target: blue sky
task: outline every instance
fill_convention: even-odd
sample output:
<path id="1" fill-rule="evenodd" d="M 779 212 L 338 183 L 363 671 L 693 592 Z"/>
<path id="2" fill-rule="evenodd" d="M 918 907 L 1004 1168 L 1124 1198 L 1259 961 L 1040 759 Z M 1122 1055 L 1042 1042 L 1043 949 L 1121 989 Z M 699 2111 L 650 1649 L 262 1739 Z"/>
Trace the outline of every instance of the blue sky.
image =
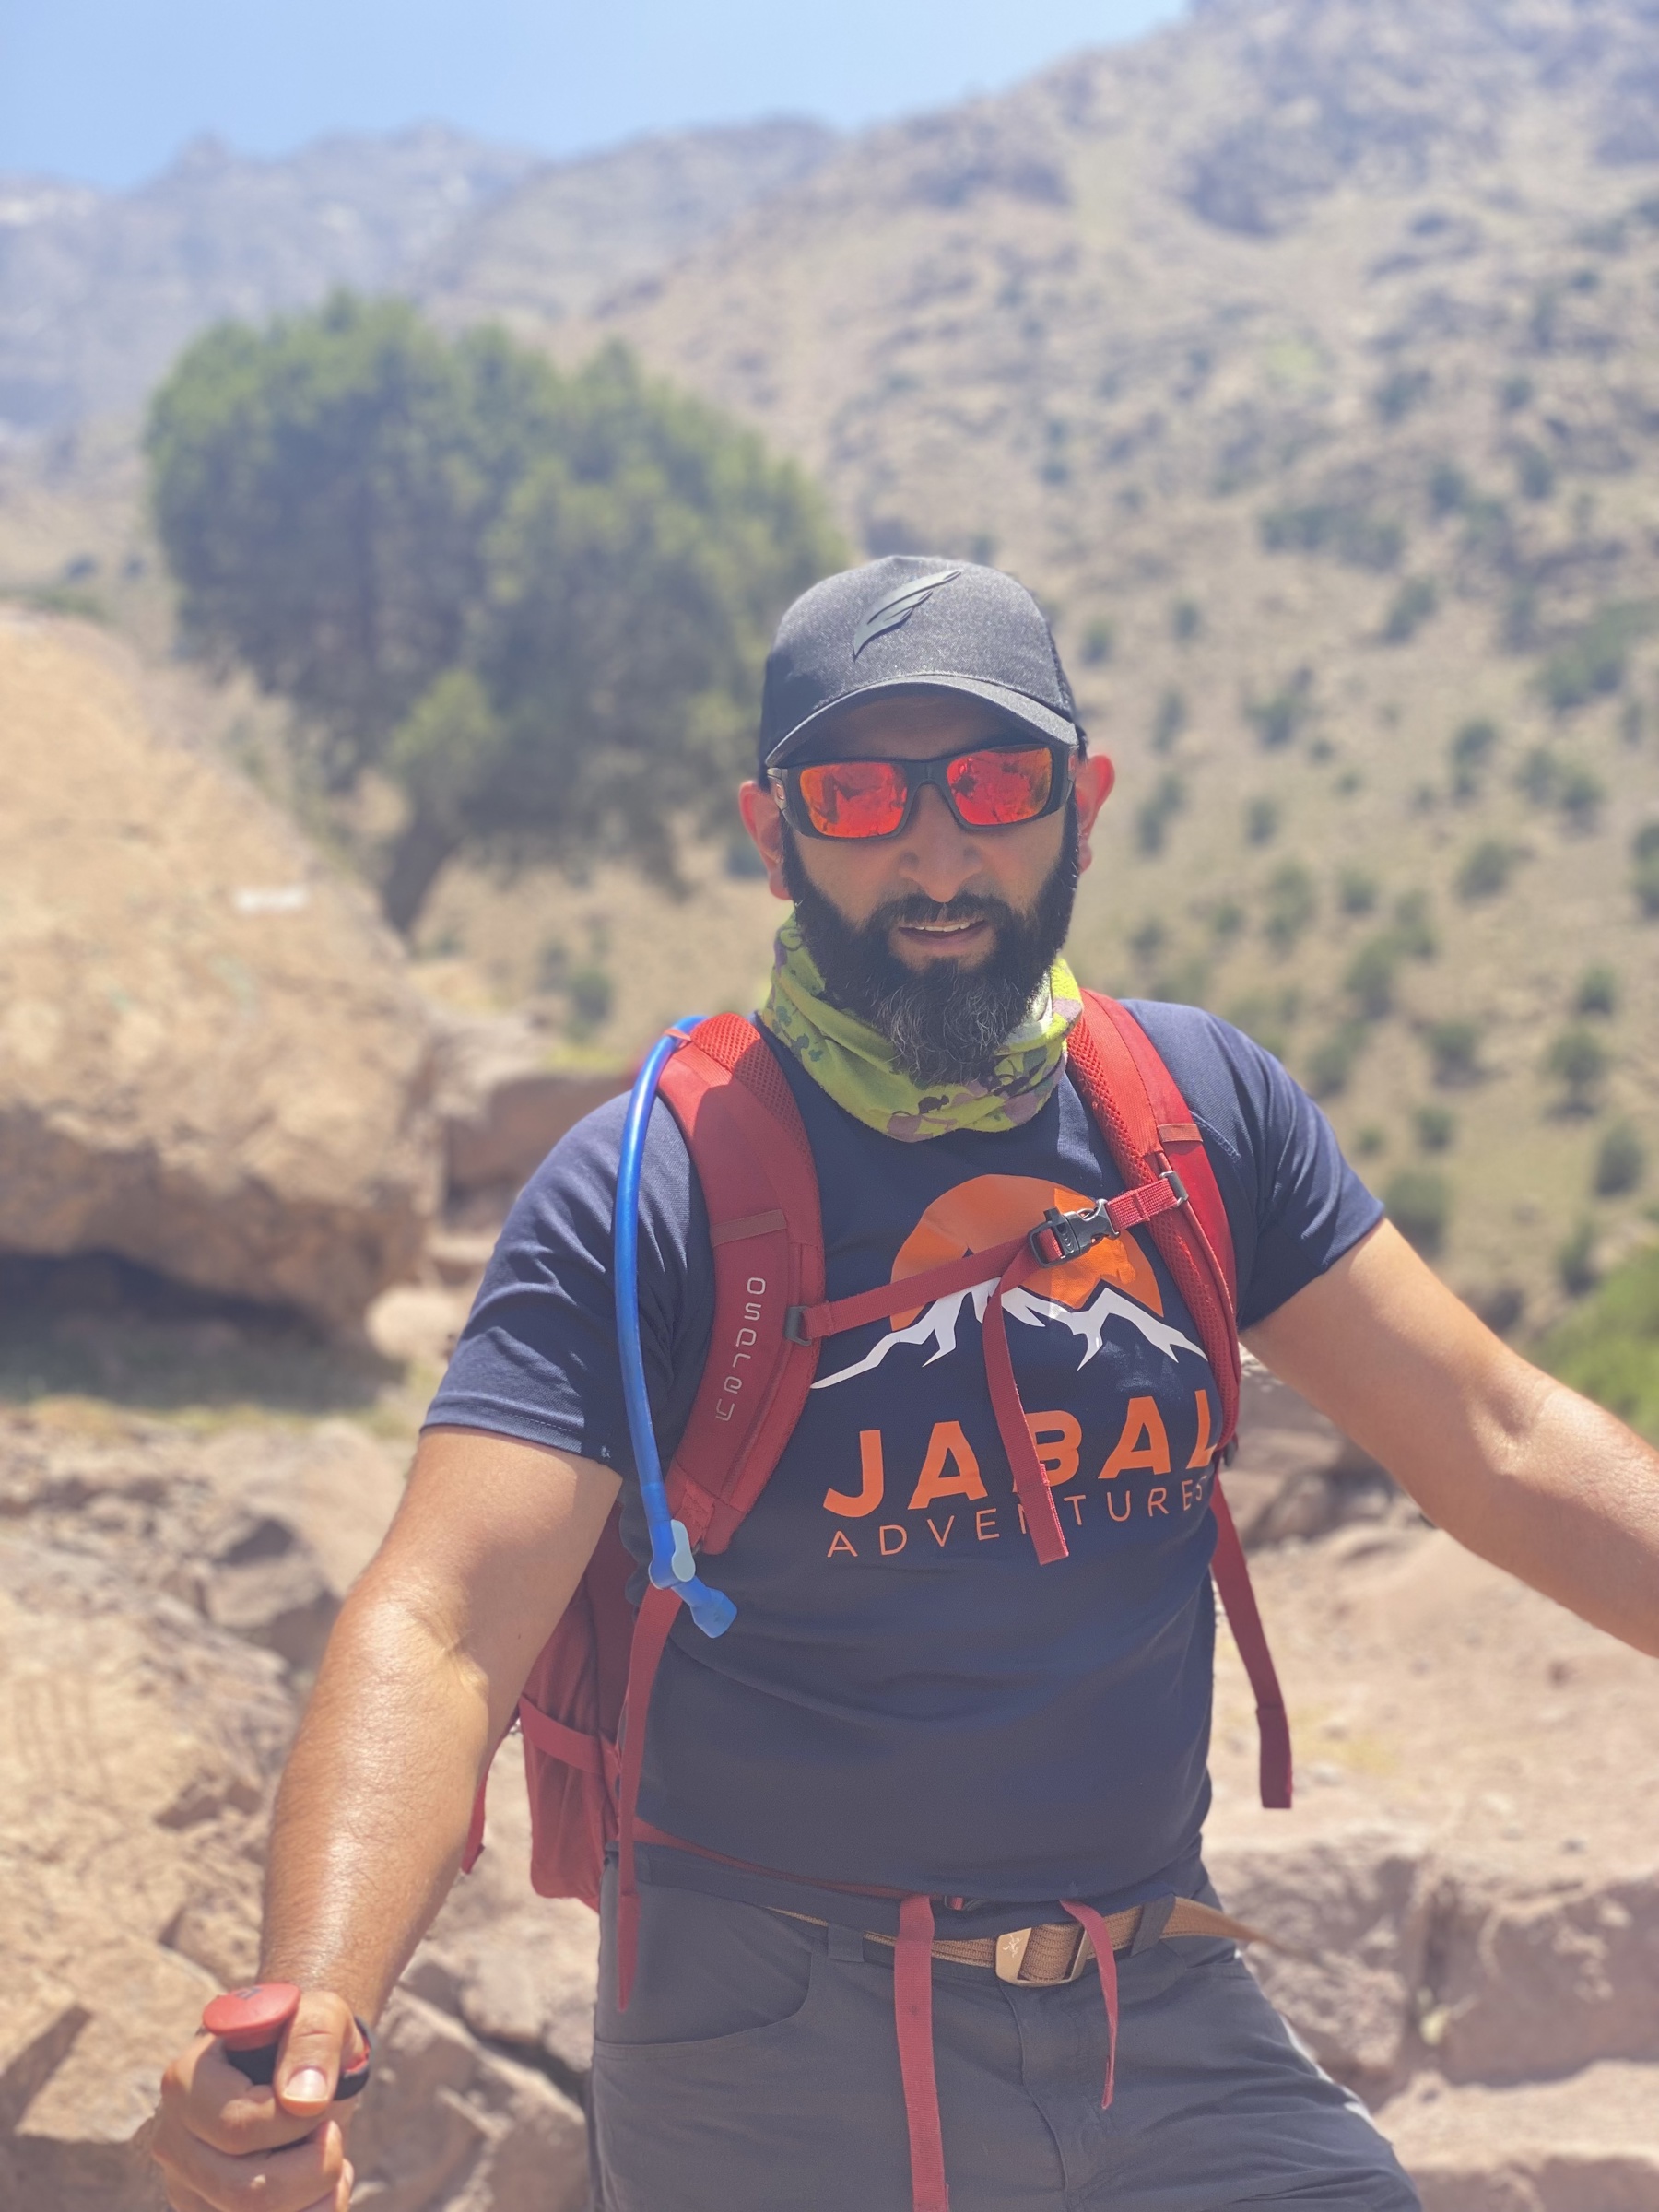
<path id="1" fill-rule="evenodd" d="M 210 130 L 247 153 L 279 154 L 328 129 L 384 130 L 429 117 L 558 156 L 590 149 L 641 132 L 795 111 L 848 127 L 1006 86 L 1073 49 L 1128 38 L 1182 13 L 1181 0 L 826 0 L 814 8 L 795 0 L 0 0 L 0 169 L 44 171 L 124 188 L 160 169 L 187 138 Z"/>

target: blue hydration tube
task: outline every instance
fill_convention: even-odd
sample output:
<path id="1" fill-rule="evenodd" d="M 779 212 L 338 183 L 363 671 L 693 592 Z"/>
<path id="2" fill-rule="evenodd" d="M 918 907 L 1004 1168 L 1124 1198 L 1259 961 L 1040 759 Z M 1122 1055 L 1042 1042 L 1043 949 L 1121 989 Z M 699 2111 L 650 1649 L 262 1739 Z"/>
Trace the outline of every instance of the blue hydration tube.
<path id="1" fill-rule="evenodd" d="M 685 1525 L 671 1514 L 651 1413 L 641 1343 L 638 1274 L 639 1188 L 646 1135 L 663 1066 L 703 1017 L 688 1017 L 658 1040 L 640 1070 L 630 1095 L 621 1139 L 614 1226 L 616 1309 L 625 1407 L 651 1544 L 650 1580 L 658 1589 L 677 1588 L 697 1626 L 709 1637 L 720 1636 L 731 1624 L 737 1609 L 728 1595 L 705 1584 L 696 1573 L 694 1556 Z"/>

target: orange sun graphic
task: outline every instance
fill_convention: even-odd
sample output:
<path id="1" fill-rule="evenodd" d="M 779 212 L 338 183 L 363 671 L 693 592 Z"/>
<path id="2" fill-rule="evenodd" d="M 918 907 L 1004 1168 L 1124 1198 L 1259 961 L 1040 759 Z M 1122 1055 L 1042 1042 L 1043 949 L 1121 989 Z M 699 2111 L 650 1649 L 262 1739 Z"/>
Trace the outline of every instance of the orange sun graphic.
<path id="1" fill-rule="evenodd" d="M 894 1264 L 891 1279 L 897 1282 L 1033 1230 L 1050 1207 L 1065 1213 L 1086 1208 L 1095 1202 L 1073 1190 L 1036 1178 L 985 1174 L 959 1184 L 933 1202 L 901 1246 Z M 1101 1282 L 1109 1282 L 1161 1317 L 1161 1294 L 1150 1265 L 1133 1234 L 1105 1238 L 1079 1258 L 1034 1274 L 1024 1286 L 1036 1296 L 1079 1310 L 1088 1302 Z M 920 1307 L 891 1317 L 894 1329 L 906 1328 L 922 1312 Z"/>

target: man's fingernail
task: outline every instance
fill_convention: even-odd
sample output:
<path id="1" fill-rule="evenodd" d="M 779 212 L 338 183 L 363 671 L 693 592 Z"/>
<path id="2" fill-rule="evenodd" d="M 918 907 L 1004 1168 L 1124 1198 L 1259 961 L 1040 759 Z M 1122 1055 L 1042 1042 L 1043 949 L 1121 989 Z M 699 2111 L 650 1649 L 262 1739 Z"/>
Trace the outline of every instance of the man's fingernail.
<path id="1" fill-rule="evenodd" d="M 289 2077 L 285 2090 L 286 2096 L 300 2101 L 324 2101 L 327 2096 L 327 2079 L 324 2073 L 314 2068 L 304 2068 Z"/>

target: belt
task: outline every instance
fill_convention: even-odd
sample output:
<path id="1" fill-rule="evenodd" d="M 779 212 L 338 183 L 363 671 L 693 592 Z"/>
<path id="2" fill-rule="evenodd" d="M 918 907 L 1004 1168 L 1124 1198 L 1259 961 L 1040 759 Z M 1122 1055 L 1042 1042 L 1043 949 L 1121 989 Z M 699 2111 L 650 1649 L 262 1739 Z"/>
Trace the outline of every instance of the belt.
<path id="1" fill-rule="evenodd" d="M 1096 1956 L 1094 1938 L 1078 1922 L 1042 1924 L 982 1938 L 935 1938 L 930 1947 L 933 1959 L 994 1971 L 999 1981 L 1048 1987 L 1077 1981 Z M 1206 1936 L 1243 1943 L 1265 1941 L 1255 1929 L 1195 1900 L 1177 1898 L 1101 1917 L 1099 1924 L 1115 1953 L 1132 1949 L 1151 1914 L 1159 1920 L 1153 1941 L 1171 1937 Z M 896 1950 L 899 1938 L 890 1934 L 865 1930 L 864 1939 Z M 774 1908 L 784 1916 L 821 1927 L 829 1924 L 817 1916 Z"/>

